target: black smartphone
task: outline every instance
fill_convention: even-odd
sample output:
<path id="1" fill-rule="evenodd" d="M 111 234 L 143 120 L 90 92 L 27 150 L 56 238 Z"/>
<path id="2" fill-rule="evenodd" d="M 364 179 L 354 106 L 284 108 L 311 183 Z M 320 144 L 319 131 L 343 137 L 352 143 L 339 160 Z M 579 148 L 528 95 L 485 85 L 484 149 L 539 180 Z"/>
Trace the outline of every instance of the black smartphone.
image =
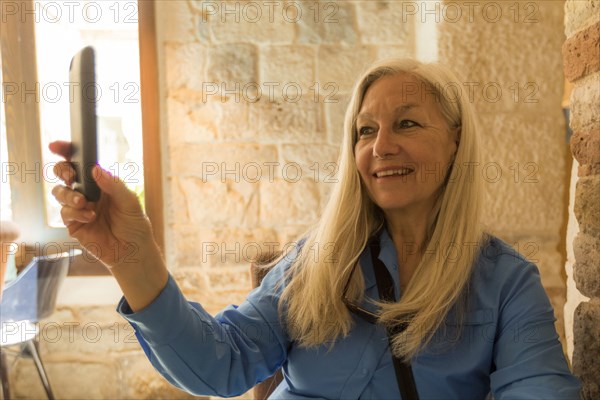
<path id="1" fill-rule="evenodd" d="M 97 120 L 96 115 L 97 89 L 95 77 L 95 53 L 93 48 L 88 46 L 78 51 L 71 60 L 69 78 L 71 86 L 70 113 L 71 135 L 72 151 L 71 160 L 76 172 L 74 184 L 74 190 L 82 193 L 88 201 L 97 201 L 100 197 L 100 190 L 93 178 L 93 169 L 97 162 Z"/>

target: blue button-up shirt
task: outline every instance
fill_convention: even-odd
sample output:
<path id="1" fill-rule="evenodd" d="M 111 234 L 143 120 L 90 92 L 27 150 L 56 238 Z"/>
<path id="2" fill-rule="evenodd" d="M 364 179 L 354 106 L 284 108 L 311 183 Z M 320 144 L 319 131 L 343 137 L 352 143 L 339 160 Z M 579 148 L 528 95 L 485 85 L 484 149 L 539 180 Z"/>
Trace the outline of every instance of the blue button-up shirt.
<path id="1" fill-rule="evenodd" d="M 117 309 L 134 326 L 138 339 L 155 368 L 173 384 L 191 393 L 226 397 L 242 394 L 283 367 L 284 380 L 269 398 L 278 399 L 400 399 L 386 331 L 355 316 L 353 328 L 348 336 L 337 340 L 332 347 L 327 344 L 314 348 L 300 348 L 288 335 L 284 324 L 278 315 L 278 303 L 283 287 L 279 284 L 292 259 L 288 256 L 272 269 L 259 287 L 251 292 L 243 304 L 228 307 L 213 318 L 199 304 L 186 301 L 172 277 L 158 297 L 143 310 L 133 313 L 123 298 Z M 484 399 L 491 390 L 496 399 L 579 399 L 580 383 L 569 371 L 554 325 L 553 309 L 541 284 L 538 269 L 500 240 L 492 238 L 479 257 L 471 280 L 466 313 L 461 327 L 457 326 L 453 309 L 430 344 L 412 360 L 413 373 L 420 399 Z M 396 297 L 400 296 L 399 275 L 395 247 L 386 231 L 381 235 L 379 259 L 385 264 L 394 280 Z M 365 249 L 360 259 L 368 298 L 379 298 L 369 251 Z"/>

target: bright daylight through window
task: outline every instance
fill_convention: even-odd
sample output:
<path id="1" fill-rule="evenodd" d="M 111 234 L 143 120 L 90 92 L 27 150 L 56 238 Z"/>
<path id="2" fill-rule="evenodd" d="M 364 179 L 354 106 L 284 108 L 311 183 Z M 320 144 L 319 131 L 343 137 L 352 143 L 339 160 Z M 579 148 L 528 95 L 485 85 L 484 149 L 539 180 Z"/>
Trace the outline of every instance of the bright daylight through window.
<path id="1" fill-rule="evenodd" d="M 4 221 L 12 219 L 11 198 L 11 194 L 9 178 L 8 174 L 5 174 L 3 169 L 1 185 L 0 202 L 0 220 Z M 8 160 L 7 139 L 5 109 L 4 105 L 5 101 L 3 97 L 0 107 L 0 158 L 6 167 Z M 4 87 L 3 84 L 1 62 L 1 54 L 0 56 L 0 87 Z"/>
<path id="2" fill-rule="evenodd" d="M 143 202 L 144 191 L 142 158 L 141 97 L 140 92 L 137 1 L 87 1 L 77 2 L 35 1 L 37 63 L 40 99 L 40 117 L 44 166 L 60 160 L 49 152 L 48 143 L 55 140 L 70 140 L 69 104 L 73 87 L 69 82 L 69 67 L 72 56 L 84 46 L 93 46 L 96 52 L 96 107 L 98 126 L 98 146 L 99 164 L 125 181 L 129 188 L 135 191 Z M 63 226 L 59 213 L 60 207 L 51 194 L 52 187 L 58 183 L 51 172 L 45 172 L 44 187 L 47 209 L 48 225 L 53 226 Z"/>

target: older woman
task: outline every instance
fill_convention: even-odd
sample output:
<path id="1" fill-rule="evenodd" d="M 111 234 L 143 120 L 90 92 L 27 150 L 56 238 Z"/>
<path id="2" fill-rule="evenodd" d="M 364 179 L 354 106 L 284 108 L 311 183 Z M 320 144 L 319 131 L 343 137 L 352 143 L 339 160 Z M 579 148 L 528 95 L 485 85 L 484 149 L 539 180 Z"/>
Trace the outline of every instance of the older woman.
<path id="1" fill-rule="evenodd" d="M 66 186 L 55 187 L 54 194 L 63 205 L 63 219 L 71 234 L 84 245 L 95 241 L 99 258 L 111 268 L 125 295 L 117 310 L 131 322 L 150 361 L 170 382 L 192 393 L 226 396 L 241 394 L 283 366 L 284 380 L 270 398 L 389 399 L 403 397 L 442 399 L 484 398 L 491 391 L 496 398 L 578 398 L 579 383 L 569 372 L 554 326 L 554 315 L 535 266 L 498 239 L 484 233 L 479 219 L 482 189 L 477 174 L 471 170 L 478 162 L 478 140 L 473 111 L 455 76 L 443 66 L 406 60 L 393 60 L 374 64 L 357 82 L 346 116 L 339 179 L 320 221 L 301 239 L 301 244 L 279 259 L 262 283 L 240 306 L 230 306 L 213 318 L 200 305 L 186 301 L 167 270 L 151 234 L 151 228 L 136 199 L 119 180 L 97 166 L 97 181 L 104 194 L 97 204 L 90 203 Z M 70 185 L 73 171 L 66 161 L 58 165 L 56 173 Z M 68 143 L 52 143 L 53 151 L 68 157 Z M 133 246 L 137 251 L 138 263 L 124 263 L 124 257 Z"/>

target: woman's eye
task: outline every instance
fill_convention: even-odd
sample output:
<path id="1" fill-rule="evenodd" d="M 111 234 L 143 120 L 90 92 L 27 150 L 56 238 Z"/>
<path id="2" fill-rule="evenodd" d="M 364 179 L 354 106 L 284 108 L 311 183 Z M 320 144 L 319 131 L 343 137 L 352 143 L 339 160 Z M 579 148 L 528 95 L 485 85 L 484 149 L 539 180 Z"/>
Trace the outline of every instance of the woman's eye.
<path id="1" fill-rule="evenodd" d="M 415 122 L 410 120 L 402 120 L 398 122 L 398 126 L 403 129 L 410 128 L 418 126 L 419 125 Z"/>
<path id="2" fill-rule="evenodd" d="M 359 137 L 362 136 L 367 135 L 373 132 L 373 130 L 371 127 L 365 126 L 363 127 L 359 127 L 358 132 Z"/>

